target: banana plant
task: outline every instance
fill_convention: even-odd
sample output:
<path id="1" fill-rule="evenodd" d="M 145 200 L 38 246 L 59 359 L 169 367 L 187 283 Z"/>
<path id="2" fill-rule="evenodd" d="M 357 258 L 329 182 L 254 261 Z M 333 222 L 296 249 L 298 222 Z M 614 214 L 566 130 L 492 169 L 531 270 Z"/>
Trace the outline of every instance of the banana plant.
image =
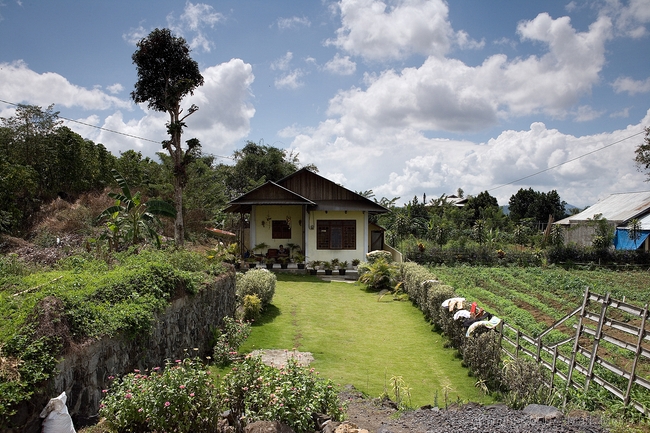
<path id="1" fill-rule="evenodd" d="M 174 206 L 162 200 L 149 200 L 143 203 L 140 192 L 132 194 L 127 182 L 117 170 L 112 169 L 111 173 L 121 189 L 121 193 L 111 192 L 107 195 L 115 200 L 115 204 L 107 208 L 97 217 L 97 221 L 105 221 L 106 231 L 101 238 L 108 240 L 110 249 L 114 250 L 119 247 L 120 242 L 133 245 L 145 240 L 150 240 L 160 249 L 161 243 L 156 228 L 161 226 L 159 216 L 175 218 L 176 212 Z"/>

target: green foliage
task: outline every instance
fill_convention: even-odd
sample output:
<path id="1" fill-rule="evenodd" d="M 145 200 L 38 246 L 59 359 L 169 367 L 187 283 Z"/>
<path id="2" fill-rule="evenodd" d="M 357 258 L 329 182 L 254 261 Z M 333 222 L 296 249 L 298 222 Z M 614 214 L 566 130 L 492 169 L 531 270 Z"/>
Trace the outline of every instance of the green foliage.
<path id="1" fill-rule="evenodd" d="M 217 423 L 223 408 L 223 399 L 209 372 L 199 360 L 186 359 L 167 363 L 164 369 L 154 368 L 148 374 L 137 370 L 114 382 L 109 390 L 103 390 L 105 395 L 100 406 L 100 416 L 104 418 L 110 427 L 118 432 L 166 431 L 171 432 L 217 432 Z"/>
<path id="2" fill-rule="evenodd" d="M 108 196 L 116 200 L 114 205 L 106 209 L 97 217 L 97 221 L 105 221 L 105 231 L 101 238 L 107 240 L 111 250 L 118 250 L 126 246 L 137 244 L 146 239 L 152 242 L 160 249 L 160 237 L 155 229 L 161 226 L 158 216 L 174 217 L 176 212 L 173 206 L 166 202 L 159 200 L 150 200 L 144 203 L 139 192 L 132 194 L 128 184 L 122 175 L 113 168 L 112 173 L 115 180 L 121 188 L 122 194 L 110 192 Z"/>
<path id="3" fill-rule="evenodd" d="M 286 365 L 276 368 L 264 365 L 259 357 L 249 357 L 234 367 L 224 379 L 224 393 L 227 397 L 225 401 L 234 418 L 242 422 L 242 426 L 260 420 L 280 421 L 299 433 L 316 430 L 312 414 L 317 413 L 327 414 L 335 420 L 341 420 L 344 414 L 344 408 L 338 397 L 338 391 L 330 380 L 320 379 L 314 369 L 299 366 L 296 360 L 291 358 Z"/>
<path id="4" fill-rule="evenodd" d="M 639 171 L 645 170 L 649 180 L 650 178 L 650 173 L 647 172 L 650 167 L 650 127 L 645 127 L 645 135 L 643 143 L 638 146 L 635 151 L 635 162 Z"/>
<path id="5" fill-rule="evenodd" d="M 228 365 L 238 357 L 238 352 L 239 348 L 249 336 L 251 331 L 251 327 L 250 323 L 236 320 L 230 317 L 223 318 L 223 326 L 220 330 L 216 330 L 216 339 L 213 350 L 213 356 L 216 364 L 222 367 Z"/>
<path id="6" fill-rule="evenodd" d="M 499 336 L 497 332 L 489 331 L 482 333 L 473 333 L 466 340 L 462 350 L 463 362 L 469 369 L 471 374 L 484 383 L 487 388 L 491 390 L 500 390 L 502 381 L 501 375 L 503 364 L 501 358 L 501 348 L 499 342 Z"/>
<path id="7" fill-rule="evenodd" d="M 519 358 L 514 360 L 507 360 L 504 364 L 502 378 L 503 387 L 506 391 L 504 396 L 506 404 L 515 409 L 522 409 L 529 404 L 542 404 L 546 405 L 551 404 L 551 399 L 552 395 L 548 386 L 550 383 L 550 378 L 543 366 L 528 358 Z"/>
<path id="8" fill-rule="evenodd" d="M 238 299 L 242 302 L 246 295 L 256 295 L 262 303 L 262 310 L 271 303 L 274 295 L 277 278 L 274 274 L 265 269 L 252 269 L 247 272 L 237 279 L 236 288 Z"/>
<path id="9" fill-rule="evenodd" d="M 377 259 L 372 263 L 368 265 L 368 270 L 359 276 L 359 281 L 367 286 L 371 290 L 377 291 L 386 290 L 392 290 L 395 286 L 397 282 L 398 272 L 398 266 L 385 260 L 383 257 Z"/>
<path id="10" fill-rule="evenodd" d="M 377 250 L 367 253 L 366 256 L 367 260 L 369 264 L 372 264 L 381 259 L 385 261 L 386 262 L 392 262 L 392 255 L 389 251 L 381 250 Z"/>
<path id="11" fill-rule="evenodd" d="M 242 309 L 242 315 L 244 319 L 248 321 L 254 321 L 259 319 L 261 315 L 262 307 L 261 301 L 257 295 L 246 295 L 243 300 Z"/>

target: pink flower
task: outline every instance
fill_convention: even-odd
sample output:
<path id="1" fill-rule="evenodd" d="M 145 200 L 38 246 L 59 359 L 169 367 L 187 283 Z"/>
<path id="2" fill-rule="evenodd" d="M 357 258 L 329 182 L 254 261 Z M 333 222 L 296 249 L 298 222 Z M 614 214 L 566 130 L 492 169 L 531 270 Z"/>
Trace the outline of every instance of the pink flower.
<path id="1" fill-rule="evenodd" d="M 134 369 L 135 374 L 136 373 L 140 373 L 140 370 L 138 369 Z"/>
<path id="2" fill-rule="evenodd" d="M 195 393 L 190 393 L 190 396 L 193 397 L 194 397 Z"/>
<path id="3" fill-rule="evenodd" d="M 161 368 L 159 367 L 155 367 L 151 370 L 156 371 L 157 371 Z"/>
<path id="4" fill-rule="evenodd" d="M 130 399 L 132 398 L 132 394 L 131 393 L 127 393 L 125 396 L 126 399 Z"/>
<path id="5" fill-rule="evenodd" d="M 102 393 L 106 393 L 109 391 L 107 389 L 103 389 L 102 392 Z"/>
<path id="6" fill-rule="evenodd" d="M 183 362 L 179 359 L 178 359 L 174 362 L 179 363 Z"/>
<path id="7" fill-rule="evenodd" d="M 140 412 L 143 412 L 143 408 L 139 408 L 138 411 L 138 412 L 142 413 Z"/>
<path id="8" fill-rule="evenodd" d="M 179 387 L 180 389 L 184 389 L 187 387 L 184 385 L 180 385 Z"/>
<path id="9" fill-rule="evenodd" d="M 166 401 L 164 404 L 165 407 L 168 407 L 172 404 L 168 401 Z"/>

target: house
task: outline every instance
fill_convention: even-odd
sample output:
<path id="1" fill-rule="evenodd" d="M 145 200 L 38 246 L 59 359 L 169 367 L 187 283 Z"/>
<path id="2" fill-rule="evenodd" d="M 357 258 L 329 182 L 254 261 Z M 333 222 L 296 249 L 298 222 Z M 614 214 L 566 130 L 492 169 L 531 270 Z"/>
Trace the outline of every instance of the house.
<path id="1" fill-rule="evenodd" d="M 244 222 L 248 217 L 248 227 L 242 226 L 239 234 L 241 245 L 248 251 L 254 250 L 256 245 L 266 244 L 266 251 L 254 251 L 254 253 L 267 254 L 269 249 L 276 250 L 281 244 L 285 247 L 293 245 L 306 256 L 306 260 L 330 261 L 335 258 L 344 261 L 350 262 L 354 259 L 365 260 L 366 252 L 385 249 L 390 251 L 394 259 L 401 262 L 401 254 L 384 244 L 383 229 L 369 222 L 369 216 L 389 212 L 386 208 L 307 169 L 302 169 L 276 182 L 267 182 L 261 186 L 231 201 L 224 212 L 240 213 Z"/>
<path id="2" fill-rule="evenodd" d="M 587 223 L 597 218 L 606 219 L 615 231 L 614 245 L 616 249 L 635 249 L 642 248 L 647 252 L 649 248 L 650 222 L 650 191 L 643 192 L 623 193 L 613 194 L 581 212 L 554 223 L 565 228 L 565 242 L 577 244 L 583 246 L 590 246 L 596 229 Z M 632 219 L 637 219 L 641 224 L 639 232 L 640 237 L 634 241 L 630 235 L 629 224 Z"/>

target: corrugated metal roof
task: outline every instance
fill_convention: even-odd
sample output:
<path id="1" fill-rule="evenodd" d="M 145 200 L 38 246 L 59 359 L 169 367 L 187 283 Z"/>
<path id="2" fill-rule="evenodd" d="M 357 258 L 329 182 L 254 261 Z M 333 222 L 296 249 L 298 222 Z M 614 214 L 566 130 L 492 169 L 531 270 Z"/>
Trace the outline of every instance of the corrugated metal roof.
<path id="1" fill-rule="evenodd" d="M 581 212 L 559 221 L 555 224 L 569 225 L 567 224 L 583 222 L 589 219 L 593 219 L 595 215 L 600 214 L 609 221 L 620 223 L 625 223 L 631 219 L 640 217 L 650 211 L 650 190 L 644 192 L 622 193 L 613 194 Z"/>

